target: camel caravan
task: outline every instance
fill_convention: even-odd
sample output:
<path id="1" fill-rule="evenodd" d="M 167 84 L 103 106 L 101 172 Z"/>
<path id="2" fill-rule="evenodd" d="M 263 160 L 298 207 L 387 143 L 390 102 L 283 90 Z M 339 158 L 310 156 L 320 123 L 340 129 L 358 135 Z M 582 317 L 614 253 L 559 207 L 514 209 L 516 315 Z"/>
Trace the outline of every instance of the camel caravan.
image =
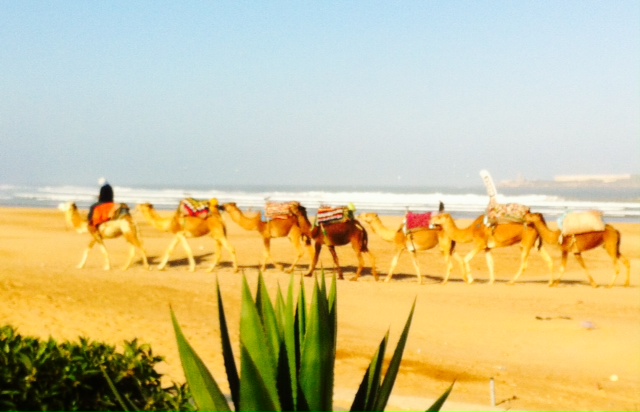
<path id="1" fill-rule="evenodd" d="M 319 205 L 312 223 L 308 216 L 306 207 L 296 201 L 281 202 L 265 201 L 264 211 L 243 210 L 234 202 L 219 204 L 216 198 L 205 200 L 184 197 L 173 212 L 158 212 L 151 203 L 139 203 L 135 209 L 152 228 L 173 235 L 157 266 L 158 271 L 166 268 L 178 242 L 187 256 L 187 271 L 196 271 L 196 260 L 188 239 L 207 236 L 213 240 L 214 256 L 208 271 L 214 271 L 220 264 L 223 249 L 228 253 L 234 273 L 239 271 L 235 248 L 230 243 L 224 216 L 244 230 L 257 232 L 262 242 L 263 251 L 257 268 L 264 273 L 271 266 L 280 272 L 293 273 L 297 268 L 305 276 L 314 276 L 323 246 L 329 250 L 339 279 L 344 279 L 344 269 L 340 264 L 336 247 L 350 245 L 355 252 L 358 265 L 351 280 L 357 281 L 365 272 L 365 254 L 369 259 L 369 273 L 378 281 L 375 257 L 369 247 L 369 235 L 362 221 L 377 236 L 392 246 L 394 253 L 384 282 L 391 282 L 401 256 L 405 251 L 409 252 L 418 284 L 424 283 L 417 253 L 437 248 L 445 262 L 442 285 L 448 282 L 456 260 L 462 282 L 471 284 L 480 278 L 472 272 L 470 263 L 480 252 L 484 253 L 488 270 L 487 284 L 495 284 L 495 264 L 492 251 L 497 248 L 520 246 L 520 267 L 507 284 L 515 284 L 527 269 L 530 252 L 535 249 L 549 269 L 549 287 L 558 285 L 565 271 L 569 253 L 573 254 L 585 273 L 589 284 L 594 287 L 598 286 L 586 267 L 582 252 L 603 246 L 613 262 L 615 271 L 608 286 L 614 286 L 621 270 L 620 262 L 626 270 L 625 286 L 630 286 L 630 262 L 620 251 L 620 232 L 604 221 L 602 213 L 598 211 L 567 212 L 558 219 L 557 229 L 549 227 L 541 213 L 532 212 L 527 205 L 499 203 L 495 186 L 488 172 L 482 170 L 480 174 L 489 196 L 487 209 L 469 224 L 460 225 L 441 203 L 436 211 L 420 213 L 407 210 L 400 226 L 387 227 L 379 215 L 373 212 L 360 213 L 356 218 L 354 205 L 339 206 Z M 111 270 L 111 264 L 104 240 L 122 237 L 130 244 L 129 257 L 121 269 L 126 270 L 132 265 L 136 252 L 141 256 L 141 265 L 146 269 L 151 269 L 139 230 L 127 204 L 113 202 L 112 189 L 106 184 L 101 189 L 98 202 L 91 206 L 88 215 L 80 213 L 75 203 L 70 202 L 59 205 L 69 226 L 79 233 L 89 233 L 90 240 L 77 267 L 84 268 L 91 250 L 97 244 L 105 259 L 104 270 Z M 293 249 L 291 261 L 286 265 L 275 261 L 270 248 L 274 239 L 288 239 Z M 560 275 L 554 279 L 553 260 L 547 249 L 560 251 Z M 469 244 L 468 251 L 463 257 L 456 250 L 457 244 Z M 306 254 L 308 258 L 307 266 L 299 267 Z"/>

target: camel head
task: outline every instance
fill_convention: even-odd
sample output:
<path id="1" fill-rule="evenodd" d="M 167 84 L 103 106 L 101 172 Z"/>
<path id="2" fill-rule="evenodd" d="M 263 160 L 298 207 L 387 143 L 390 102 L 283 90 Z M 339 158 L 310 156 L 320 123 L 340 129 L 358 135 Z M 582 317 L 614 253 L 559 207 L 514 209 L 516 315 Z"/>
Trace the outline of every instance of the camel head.
<path id="1" fill-rule="evenodd" d="M 524 219 L 526 223 L 544 222 L 544 219 L 541 213 L 533 213 L 529 212 L 524 215 Z"/>
<path id="2" fill-rule="evenodd" d="M 237 209 L 237 204 L 234 202 L 227 202 L 229 203 L 225 203 L 220 206 L 221 210 L 228 212 L 231 210 L 233 210 Z"/>
<path id="3" fill-rule="evenodd" d="M 438 213 L 431 216 L 431 222 L 430 222 L 432 226 L 441 226 L 447 222 L 447 221 L 451 221 L 452 219 L 451 215 L 447 213 Z"/>
<path id="4" fill-rule="evenodd" d="M 150 203 L 142 203 L 137 205 L 136 206 L 135 211 L 145 212 L 146 211 L 153 210 L 154 208 L 154 206 Z"/>
<path id="5" fill-rule="evenodd" d="M 302 206 L 299 202 L 292 202 L 290 205 L 290 209 L 291 213 L 297 216 L 302 216 L 306 218 L 307 218 L 307 212 L 306 207 Z"/>
<path id="6" fill-rule="evenodd" d="M 60 203 L 58 206 L 58 210 L 59 210 L 66 213 L 66 212 L 70 212 L 77 211 L 77 207 L 75 203 L 73 202 L 63 202 L 65 203 Z"/>
<path id="7" fill-rule="evenodd" d="M 220 205 L 218 200 L 217 198 L 213 198 L 209 200 L 209 209 L 212 210 L 224 211 L 224 205 Z"/>
<path id="8" fill-rule="evenodd" d="M 358 215 L 358 220 L 359 220 L 363 221 L 369 224 L 379 218 L 377 213 L 363 213 Z"/>

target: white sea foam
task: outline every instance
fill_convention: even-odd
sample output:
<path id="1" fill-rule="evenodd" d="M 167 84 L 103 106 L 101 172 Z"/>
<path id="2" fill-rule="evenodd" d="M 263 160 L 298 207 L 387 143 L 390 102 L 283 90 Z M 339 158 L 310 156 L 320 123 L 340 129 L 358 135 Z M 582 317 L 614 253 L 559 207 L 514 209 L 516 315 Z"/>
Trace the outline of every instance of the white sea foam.
<path id="1" fill-rule="evenodd" d="M 221 202 L 235 202 L 242 208 L 262 209 L 267 199 L 274 201 L 286 201 L 297 200 L 313 212 L 319 205 L 345 205 L 352 202 L 360 212 L 372 211 L 384 214 L 402 215 L 406 210 L 419 211 L 430 211 L 437 210 L 439 202 L 444 202 L 446 209 L 453 214 L 464 216 L 470 216 L 483 213 L 488 203 L 488 196 L 483 191 L 460 193 L 455 190 L 436 190 L 418 193 L 414 190 L 401 191 L 396 188 L 389 190 L 354 191 L 346 190 L 272 190 L 264 189 L 238 190 L 234 189 L 216 190 L 181 188 L 160 188 L 156 189 L 114 186 L 117 201 L 132 204 L 150 202 L 160 209 L 174 209 L 181 199 L 188 197 L 200 199 L 216 198 Z M 606 217 L 632 221 L 640 221 L 640 201 L 569 200 L 559 195 L 531 194 L 508 195 L 498 194 L 498 202 L 503 203 L 517 203 L 527 205 L 534 211 L 554 216 L 559 215 L 569 210 L 602 210 Z M 0 185 L 0 205 L 23 207 L 54 207 L 61 202 L 74 201 L 81 207 L 87 207 L 97 199 L 97 187 L 71 186 L 47 186 L 35 187 Z"/>

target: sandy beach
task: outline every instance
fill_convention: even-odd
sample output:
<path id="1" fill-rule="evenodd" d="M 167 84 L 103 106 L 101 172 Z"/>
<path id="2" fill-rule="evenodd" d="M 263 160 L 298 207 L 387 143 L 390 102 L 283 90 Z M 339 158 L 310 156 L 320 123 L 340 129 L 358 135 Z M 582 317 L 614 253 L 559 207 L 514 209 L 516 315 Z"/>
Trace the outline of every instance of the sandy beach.
<path id="1" fill-rule="evenodd" d="M 338 349 L 336 365 L 336 405 L 348 405 L 381 339 L 389 329 L 391 353 L 415 299 L 417 307 L 389 410 L 423 410 L 455 380 L 446 410 L 491 410 L 490 379 L 495 381 L 497 410 L 640 410 L 640 224 L 613 224 L 622 233 L 621 252 L 631 260 L 631 287 L 623 288 L 624 272 L 614 288 L 590 288 L 583 271 L 572 256 L 560 286 L 548 288 L 549 272 L 538 252 L 532 252 L 527 271 L 514 286 L 506 283 L 519 268 L 519 246 L 495 250 L 496 284 L 487 285 L 488 271 L 483 253 L 471 262 L 476 283 L 463 284 L 459 267 L 454 267 L 449 284 L 441 285 L 445 263 L 436 249 L 418 254 L 425 281 L 418 286 L 409 256 L 405 252 L 390 283 L 375 282 L 368 268 L 358 282 L 338 281 Z M 122 238 L 106 241 L 114 269 L 104 272 L 102 255 L 96 247 L 83 270 L 75 269 L 90 238 L 67 227 L 61 211 L 5 208 L 0 213 L 0 323 L 14 325 L 24 335 L 75 341 L 80 336 L 119 345 L 135 338 L 146 343 L 167 360 L 161 367 L 168 380 L 184 380 L 168 310 L 171 305 L 188 339 L 224 388 L 226 379 L 219 342 L 215 285 L 219 281 L 233 338 L 237 346 L 242 272 L 255 288 L 263 242 L 257 232 L 243 230 L 223 213 L 230 242 L 236 249 L 241 273 L 233 273 L 227 252 L 222 253 L 222 266 L 210 274 L 206 270 L 213 257 L 213 241 L 207 237 L 189 240 L 197 259 L 197 271 L 189 274 L 183 249 L 177 247 L 166 271 L 154 269 L 172 237 L 146 224 L 141 215 L 135 214 L 153 270 L 144 270 L 138 258 L 127 272 L 119 269 L 126 259 L 129 247 Z M 608 285 L 614 270 L 608 255 L 600 248 L 584 253 L 585 262 L 599 285 Z M 395 249 L 369 230 L 370 249 L 375 255 L 383 281 Z M 287 263 L 293 259 L 293 249 L 286 238 L 272 241 L 272 252 L 277 261 Z M 269 267 L 264 276 L 271 291 L 287 287 L 290 275 Z M 355 274 L 356 261 L 353 250 L 348 246 L 337 249 L 348 280 Z M 333 275 L 331 255 L 324 249 L 320 258 L 327 277 Z M 295 272 L 297 282 L 310 260 L 306 255 Z M 560 251 L 548 248 L 557 269 L 560 264 Z M 400 217 L 382 217 L 387 226 L 398 226 Z M 470 245 L 458 245 L 458 252 L 464 256 Z M 314 279 L 304 278 L 308 292 Z M 461 228 L 470 222 L 458 221 Z"/>

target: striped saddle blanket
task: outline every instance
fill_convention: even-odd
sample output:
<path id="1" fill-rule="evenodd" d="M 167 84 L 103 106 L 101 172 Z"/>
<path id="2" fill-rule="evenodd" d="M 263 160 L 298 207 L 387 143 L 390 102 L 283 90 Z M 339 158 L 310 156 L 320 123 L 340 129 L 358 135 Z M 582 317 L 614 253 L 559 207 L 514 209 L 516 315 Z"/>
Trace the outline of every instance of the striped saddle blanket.
<path id="1" fill-rule="evenodd" d="M 318 208 L 316 220 L 318 224 L 331 224 L 345 221 L 349 220 L 353 218 L 352 214 L 348 207 L 344 206 L 334 207 L 323 205 Z"/>
<path id="2" fill-rule="evenodd" d="M 178 208 L 178 212 L 181 216 L 194 217 L 205 219 L 210 216 L 210 210 L 209 201 L 205 200 L 199 200 L 191 198 L 186 198 L 181 200 Z"/>
<path id="3" fill-rule="evenodd" d="M 124 216 L 130 215 L 130 210 L 127 204 L 110 202 L 108 203 L 103 203 L 95 207 L 93 213 L 92 218 L 92 222 L 93 226 L 97 226 L 110 220 L 118 219 Z"/>
<path id="4" fill-rule="evenodd" d="M 430 223 L 432 215 L 432 212 L 421 213 L 407 212 L 405 219 L 403 228 L 405 233 L 409 233 L 413 231 L 430 228 Z"/>
<path id="5" fill-rule="evenodd" d="M 266 202 L 265 212 L 267 219 L 271 220 L 278 219 L 287 219 L 291 215 L 291 211 L 290 207 L 295 202 Z"/>
<path id="6" fill-rule="evenodd" d="M 605 230 L 605 223 L 603 220 L 603 214 L 601 211 L 593 210 L 592 211 L 578 212 L 568 212 L 562 215 L 558 219 L 558 228 L 560 229 L 563 236 L 575 235 L 590 232 L 597 232 Z"/>
<path id="7" fill-rule="evenodd" d="M 524 217 L 530 210 L 529 206 L 513 203 L 503 204 L 491 203 L 487 209 L 485 216 L 487 225 L 490 226 L 503 223 L 524 223 Z"/>

